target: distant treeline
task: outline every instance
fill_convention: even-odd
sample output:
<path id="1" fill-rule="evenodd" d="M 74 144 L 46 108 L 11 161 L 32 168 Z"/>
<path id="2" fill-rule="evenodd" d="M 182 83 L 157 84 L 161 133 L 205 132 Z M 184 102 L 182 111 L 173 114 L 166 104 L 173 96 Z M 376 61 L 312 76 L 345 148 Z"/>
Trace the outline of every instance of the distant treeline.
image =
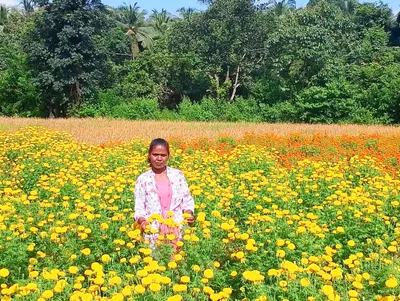
<path id="1" fill-rule="evenodd" d="M 305 8 L 297 9 L 294 1 L 215 0 L 201 1 L 208 5 L 204 12 L 185 7 L 174 13 L 154 10 L 148 13 L 135 4 L 114 8 L 103 5 L 99 0 L 88 1 L 64 0 L 40 0 L 32 2 L 25 0 L 21 9 L 0 6 L 0 116 L 39 116 L 43 117 L 94 116 L 134 119 L 200 120 L 332 123 L 371 123 L 400 124 L 400 14 L 394 15 L 387 5 L 380 3 L 360 3 L 356 0 L 311 0 Z"/>

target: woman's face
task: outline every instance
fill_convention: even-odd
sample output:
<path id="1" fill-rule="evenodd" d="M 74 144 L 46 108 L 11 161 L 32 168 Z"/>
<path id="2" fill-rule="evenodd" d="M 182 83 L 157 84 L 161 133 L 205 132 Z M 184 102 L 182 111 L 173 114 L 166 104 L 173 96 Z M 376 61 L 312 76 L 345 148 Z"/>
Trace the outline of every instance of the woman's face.
<path id="1" fill-rule="evenodd" d="M 156 169 L 164 169 L 168 161 L 169 157 L 168 151 L 165 147 L 161 145 L 158 145 L 154 147 L 153 148 L 149 154 L 149 160 L 152 167 Z"/>

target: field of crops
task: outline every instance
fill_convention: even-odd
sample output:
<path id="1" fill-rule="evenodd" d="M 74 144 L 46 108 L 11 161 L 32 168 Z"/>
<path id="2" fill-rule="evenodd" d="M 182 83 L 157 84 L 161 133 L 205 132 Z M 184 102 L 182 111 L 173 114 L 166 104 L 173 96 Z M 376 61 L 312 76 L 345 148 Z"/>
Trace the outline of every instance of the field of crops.
<path id="1" fill-rule="evenodd" d="M 400 184 L 398 167 L 400 163 L 400 136 L 395 134 L 358 136 L 294 135 L 283 136 L 248 134 L 241 138 L 223 137 L 216 139 L 181 140 L 177 138 L 171 139 L 171 166 L 183 170 L 196 203 L 196 221 L 193 227 L 184 226 L 184 233 L 179 252 L 174 254 L 167 237 L 161 237 L 157 249 L 152 249 L 142 241 L 140 231 L 133 221 L 133 193 L 136 176 L 149 168 L 146 162 L 148 141 L 139 139 L 133 141 L 92 145 L 76 141 L 67 133 L 35 127 L 26 127 L 14 132 L 0 131 L 0 300 L 265 300 L 352 300 L 400 300 Z"/>

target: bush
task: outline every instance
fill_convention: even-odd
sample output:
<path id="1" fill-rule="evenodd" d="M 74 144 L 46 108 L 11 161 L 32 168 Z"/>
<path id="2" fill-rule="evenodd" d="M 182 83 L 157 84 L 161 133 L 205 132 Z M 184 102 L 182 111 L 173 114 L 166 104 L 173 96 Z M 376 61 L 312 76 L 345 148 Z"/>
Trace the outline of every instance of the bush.
<path id="1" fill-rule="evenodd" d="M 224 120 L 229 121 L 234 121 L 232 122 L 238 121 L 257 122 L 261 122 L 263 119 L 261 113 L 260 107 L 257 102 L 254 98 L 245 99 L 239 96 L 234 103 L 228 104 L 227 103 L 226 108 L 224 111 Z"/>
<path id="2" fill-rule="evenodd" d="M 262 118 L 259 107 L 255 99 L 246 99 L 239 97 L 235 102 L 231 103 L 224 101 L 211 98 L 205 98 L 199 103 L 193 103 L 185 98 L 179 106 L 178 114 L 178 118 L 189 121 L 241 121 L 258 122 L 262 121 Z"/>
<path id="3" fill-rule="evenodd" d="M 160 117 L 160 112 L 157 99 L 152 99 L 140 98 L 138 99 L 134 99 L 129 102 L 122 103 L 114 107 L 110 116 L 114 118 L 120 118 L 134 120 L 155 120 L 159 115 Z"/>
<path id="4" fill-rule="evenodd" d="M 281 102 L 274 105 L 265 105 L 261 107 L 261 112 L 262 118 L 264 122 L 299 122 L 298 118 L 297 117 L 297 110 L 294 104 L 288 101 L 283 101 L 285 102 Z"/>
<path id="5" fill-rule="evenodd" d="M 178 113 L 179 119 L 190 121 L 214 121 L 221 120 L 222 113 L 227 102 L 225 102 L 210 98 L 205 98 L 199 103 L 192 103 L 189 99 L 184 99 L 178 107 Z"/>
<path id="6" fill-rule="evenodd" d="M 156 118 L 158 120 L 166 120 L 170 121 L 177 120 L 179 119 L 179 115 L 174 111 L 166 109 L 165 109 L 158 112 Z"/>
<path id="7" fill-rule="evenodd" d="M 298 117 L 300 121 L 312 123 L 339 123 L 351 118 L 358 106 L 354 98 L 355 94 L 354 87 L 349 83 L 343 80 L 340 80 L 330 83 L 323 87 L 313 86 L 302 91 L 297 95 L 295 104 Z"/>

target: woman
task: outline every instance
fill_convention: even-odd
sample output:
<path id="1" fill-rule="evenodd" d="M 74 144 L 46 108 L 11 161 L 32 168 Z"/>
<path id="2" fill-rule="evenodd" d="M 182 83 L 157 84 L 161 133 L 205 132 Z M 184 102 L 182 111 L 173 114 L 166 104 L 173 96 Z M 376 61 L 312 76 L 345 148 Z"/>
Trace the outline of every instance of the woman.
<path id="1" fill-rule="evenodd" d="M 172 217 L 174 222 L 180 225 L 186 219 L 187 224 L 191 225 L 194 221 L 194 201 L 191 195 L 185 178 L 183 174 L 180 170 L 166 166 L 170 155 L 168 142 L 158 137 L 151 142 L 148 152 L 148 161 L 151 167 L 149 171 L 142 173 L 138 178 L 136 182 L 134 195 L 135 201 L 135 219 L 140 226 L 141 232 L 151 232 L 144 235 L 145 240 L 149 240 L 152 246 L 157 239 L 159 234 L 166 235 L 173 234 L 175 243 L 180 236 L 180 227 L 171 227 L 164 223 L 152 218 L 157 214 L 165 220 Z"/>

